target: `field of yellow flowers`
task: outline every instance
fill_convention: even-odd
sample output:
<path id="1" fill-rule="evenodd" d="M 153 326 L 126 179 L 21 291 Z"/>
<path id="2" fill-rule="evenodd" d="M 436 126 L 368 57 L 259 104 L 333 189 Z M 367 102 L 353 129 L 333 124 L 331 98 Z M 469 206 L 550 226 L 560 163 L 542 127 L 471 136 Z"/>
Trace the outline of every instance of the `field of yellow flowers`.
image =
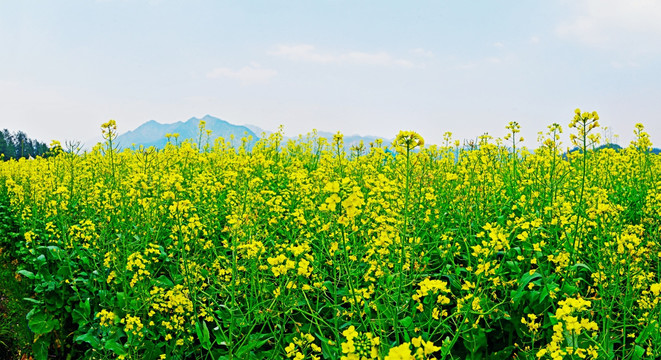
<path id="1" fill-rule="evenodd" d="M 31 309 L 27 317 L 35 360 L 54 355 L 63 359 L 656 359 L 661 358 L 661 237 L 661 162 L 641 124 L 635 127 L 636 140 L 624 150 L 594 150 L 599 141 L 599 115 L 577 110 L 568 128 L 575 151 L 567 153 L 560 142 L 561 126 L 550 126 L 533 153 L 522 148 L 518 124 L 511 122 L 504 140 L 483 136 L 468 149 L 446 135 L 442 146 L 427 146 L 417 133 L 401 131 L 392 144 L 374 143 L 345 150 L 341 134 L 328 141 L 312 134 L 284 144 L 280 132 L 260 140 L 252 148 L 223 141 L 170 143 L 164 150 L 142 149 L 118 151 L 113 142 L 117 134 L 114 120 L 103 125 L 105 142 L 87 154 L 65 149 L 54 157 L 0 163 L 0 190 L 8 200 L 6 214 L 16 226 L 15 236 L 0 245 L 20 262 L 17 278 L 29 289 Z"/>

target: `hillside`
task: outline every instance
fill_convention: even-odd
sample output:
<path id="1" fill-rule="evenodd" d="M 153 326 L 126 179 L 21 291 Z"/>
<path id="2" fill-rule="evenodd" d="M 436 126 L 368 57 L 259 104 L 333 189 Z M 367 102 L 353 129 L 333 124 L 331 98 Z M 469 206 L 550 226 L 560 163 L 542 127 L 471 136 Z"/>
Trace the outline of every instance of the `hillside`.
<path id="1" fill-rule="evenodd" d="M 228 140 L 233 136 L 237 140 L 247 136 L 252 136 L 253 142 L 258 140 L 258 136 L 252 130 L 245 126 L 235 125 L 228 122 L 212 116 L 207 115 L 202 118 L 193 117 L 184 122 L 180 121 L 175 123 L 167 124 L 163 124 L 151 119 L 134 130 L 118 135 L 117 142 L 120 148 L 128 148 L 142 145 L 146 147 L 153 146 L 157 148 L 163 148 L 167 142 L 166 134 L 179 134 L 177 141 L 181 142 L 187 139 L 197 142 L 200 136 L 199 125 L 201 120 L 206 122 L 205 126 L 206 130 L 211 130 L 211 135 L 209 140 L 212 144 L 216 138 L 221 137 Z M 206 134 L 203 134 L 203 143 L 206 139 Z"/>
<path id="2" fill-rule="evenodd" d="M 163 124 L 151 119 L 134 130 L 122 134 L 116 139 L 120 148 L 130 148 L 139 146 L 163 148 L 167 142 L 166 134 L 179 134 L 177 141 L 181 142 L 188 139 L 198 142 L 199 138 L 199 121 L 204 119 L 206 129 L 211 131 L 210 144 L 218 137 L 222 137 L 227 140 L 232 136 L 237 140 L 247 136 L 252 136 L 254 143 L 262 136 L 274 133 L 254 125 L 236 125 L 210 115 L 206 115 L 201 119 L 193 117 L 184 122 L 180 121 L 175 123 Z M 361 141 L 367 149 L 370 143 L 379 138 L 375 136 L 345 135 L 344 139 L 345 151 L 350 151 L 351 147 L 359 145 Z M 325 138 L 331 143 L 334 133 L 330 132 L 320 131 L 316 133 L 319 138 Z M 283 140 L 283 145 L 290 140 L 296 140 L 298 136 L 289 137 L 285 136 Z M 382 139 L 389 145 L 392 139 Z M 203 134 L 202 142 L 206 142 L 206 134 Z"/>

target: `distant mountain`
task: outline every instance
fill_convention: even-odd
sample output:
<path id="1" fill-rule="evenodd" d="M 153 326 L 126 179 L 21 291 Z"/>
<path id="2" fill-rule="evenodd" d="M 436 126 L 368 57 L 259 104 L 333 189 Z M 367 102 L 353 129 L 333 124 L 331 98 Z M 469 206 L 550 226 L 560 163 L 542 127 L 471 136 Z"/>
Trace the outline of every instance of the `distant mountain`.
<path id="1" fill-rule="evenodd" d="M 258 136 L 249 128 L 245 126 L 235 125 L 228 122 L 212 116 L 206 115 L 201 119 L 193 117 L 184 122 L 180 121 L 172 124 L 162 124 L 154 120 L 151 120 L 141 125 L 133 131 L 129 131 L 118 136 L 116 141 L 120 148 L 129 148 L 142 145 L 146 147 L 153 146 L 157 148 L 164 148 L 168 140 L 165 134 L 179 134 L 177 141 L 180 143 L 188 139 L 197 142 L 200 134 L 199 127 L 200 120 L 206 121 L 205 130 L 211 130 L 210 144 L 217 138 L 222 137 L 228 141 L 233 135 L 237 142 L 242 138 L 248 136 L 252 136 L 254 142 L 258 140 Z M 203 136 L 202 141 L 206 141 L 206 132 Z"/>
<path id="2" fill-rule="evenodd" d="M 265 130 L 255 125 L 236 125 L 209 115 L 200 118 L 193 117 L 184 122 L 180 121 L 175 123 L 163 124 L 153 120 L 148 121 L 134 130 L 122 134 L 117 137 L 116 142 L 120 148 L 130 148 L 138 146 L 164 148 L 168 140 L 165 134 L 180 134 L 176 142 L 180 143 L 187 139 L 197 142 L 199 138 L 199 126 L 200 120 L 204 120 L 206 129 L 212 131 L 210 140 L 211 144 L 216 138 L 222 137 L 228 141 L 233 134 L 237 145 L 242 137 L 252 136 L 254 144 L 260 137 L 272 135 L 272 131 Z M 380 138 L 375 136 L 345 135 L 343 140 L 345 151 L 349 152 L 352 146 L 359 145 L 362 140 L 366 151 L 370 148 L 368 144 Z M 319 138 L 326 138 L 330 144 L 335 133 L 321 131 L 316 133 Z M 290 140 L 295 140 L 299 137 L 283 137 L 283 145 Z M 381 138 L 385 146 L 389 146 L 393 140 Z M 203 134 L 202 142 L 206 142 L 206 134 Z"/>
<path id="3" fill-rule="evenodd" d="M 369 148 L 369 144 L 377 139 L 383 139 L 383 146 L 390 146 L 393 139 L 388 139 L 381 137 L 371 136 L 369 135 L 363 136 L 355 134 L 353 135 L 346 135 L 345 133 L 343 139 L 345 151 L 350 151 L 351 146 L 358 146 L 362 140 L 365 148 L 367 151 Z M 254 125 L 243 125 L 249 128 L 256 134 L 259 135 L 265 134 L 268 136 L 274 133 Z M 330 144 L 332 143 L 335 133 L 324 131 L 317 131 L 317 138 L 326 138 Z M 296 136 L 283 136 L 283 145 L 286 145 L 287 141 L 292 140 L 298 140 L 298 135 Z M 301 134 L 305 139 L 306 134 Z"/>
<path id="4" fill-rule="evenodd" d="M 265 130 L 257 126 L 248 124 L 246 124 L 242 126 L 244 126 L 249 129 L 255 134 L 259 136 L 261 136 L 266 133 L 266 137 L 274 133 L 271 131 Z"/>
<path id="5" fill-rule="evenodd" d="M 369 144 L 374 141 L 378 139 L 383 139 L 383 146 L 390 146 L 393 140 L 394 139 L 386 139 L 382 137 L 370 136 L 371 135 L 363 136 L 355 134 L 353 135 L 344 135 L 343 140 L 345 146 L 345 150 L 348 151 L 353 146 L 358 146 L 362 140 L 364 146 L 366 150 L 369 150 Z M 318 132 L 318 136 L 328 139 L 329 143 L 332 143 L 333 137 L 335 133 L 320 131 L 322 132 Z"/>
<path id="6" fill-rule="evenodd" d="M 616 151 L 620 151 L 624 149 L 620 146 L 620 145 L 612 143 L 607 143 L 609 144 L 604 144 L 599 146 L 594 149 L 596 151 L 600 151 L 606 149 L 612 149 Z M 657 148 L 651 148 L 650 151 L 651 154 L 661 154 L 661 149 Z M 575 147 L 571 149 L 566 153 L 562 155 L 565 156 L 569 153 L 571 153 L 576 152 L 580 150 L 578 147 Z"/>

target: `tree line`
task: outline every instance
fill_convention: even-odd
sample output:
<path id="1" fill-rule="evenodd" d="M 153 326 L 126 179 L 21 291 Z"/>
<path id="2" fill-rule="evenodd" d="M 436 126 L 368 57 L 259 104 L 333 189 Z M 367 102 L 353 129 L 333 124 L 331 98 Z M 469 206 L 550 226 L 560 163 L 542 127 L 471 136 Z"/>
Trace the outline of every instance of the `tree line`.
<path id="1" fill-rule="evenodd" d="M 24 132 L 20 131 L 13 133 L 6 129 L 5 129 L 0 132 L 0 159 L 4 160 L 24 158 L 34 158 L 38 156 L 45 156 L 48 154 L 49 148 L 46 144 L 33 139 L 28 138 Z"/>

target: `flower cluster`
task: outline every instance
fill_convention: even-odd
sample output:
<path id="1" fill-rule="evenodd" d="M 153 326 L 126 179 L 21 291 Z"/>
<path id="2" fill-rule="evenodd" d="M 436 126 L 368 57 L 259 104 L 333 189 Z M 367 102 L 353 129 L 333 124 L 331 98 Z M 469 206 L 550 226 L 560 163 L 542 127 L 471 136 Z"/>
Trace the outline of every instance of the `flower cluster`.
<path id="1" fill-rule="evenodd" d="M 113 325 L 115 321 L 116 315 L 112 312 L 107 311 L 106 309 L 102 309 L 99 313 L 96 314 L 96 317 L 99 318 L 100 324 L 100 326 L 105 327 L 109 327 Z"/>
<path id="2" fill-rule="evenodd" d="M 580 298 L 568 298 L 557 303 L 560 307 L 556 310 L 555 317 L 559 322 L 553 326 L 553 332 L 552 341 L 544 348 L 537 352 L 537 358 L 543 358 L 548 355 L 553 360 L 561 359 L 566 355 L 575 355 L 583 359 L 587 357 L 594 359 L 598 358 L 598 353 L 599 347 L 589 342 L 587 347 L 583 347 L 586 343 L 581 335 L 584 330 L 592 332 L 590 336 L 594 338 L 599 329 L 596 323 L 585 318 L 579 319 L 578 315 L 582 312 L 586 312 L 591 305 L 591 302 Z"/>
<path id="3" fill-rule="evenodd" d="M 314 336 L 309 333 L 305 333 L 293 338 L 289 345 L 285 349 L 287 358 L 291 358 L 295 360 L 302 360 L 306 359 L 319 360 L 320 356 L 319 355 L 322 351 L 321 347 L 314 343 L 315 339 Z"/>
<path id="4" fill-rule="evenodd" d="M 373 336 L 371 332 L 365 332 L 365 333 L 356 331 L 355 327 L 352 325 L 341 333 L 347 339 L 341 345 L 343 355 L 340 360 L 359 360 L 378 359 L 380 342 L 379 337 Z"/>
<path id="5" fill-rule="evenodd" d="M 419 146 L 420 148 L 424 146 L 424 139 L 417 133 L 413 131 L 400 131 L 393 142 L 394 147 L 400 151 L 409 151 L 414 149 Z"/>
<path id="6" fill-rule="evenodd" d="M 433 342 L 423 340 L 422 337 L 419 337 L 411 339 L 410 343 L 404 343 L 398 346 L 391 348 L 384 360 L 423 360 L 427 359 L 432 360 L 436 359 L 433 354 L 442 348 L 435 346 Z"/>

